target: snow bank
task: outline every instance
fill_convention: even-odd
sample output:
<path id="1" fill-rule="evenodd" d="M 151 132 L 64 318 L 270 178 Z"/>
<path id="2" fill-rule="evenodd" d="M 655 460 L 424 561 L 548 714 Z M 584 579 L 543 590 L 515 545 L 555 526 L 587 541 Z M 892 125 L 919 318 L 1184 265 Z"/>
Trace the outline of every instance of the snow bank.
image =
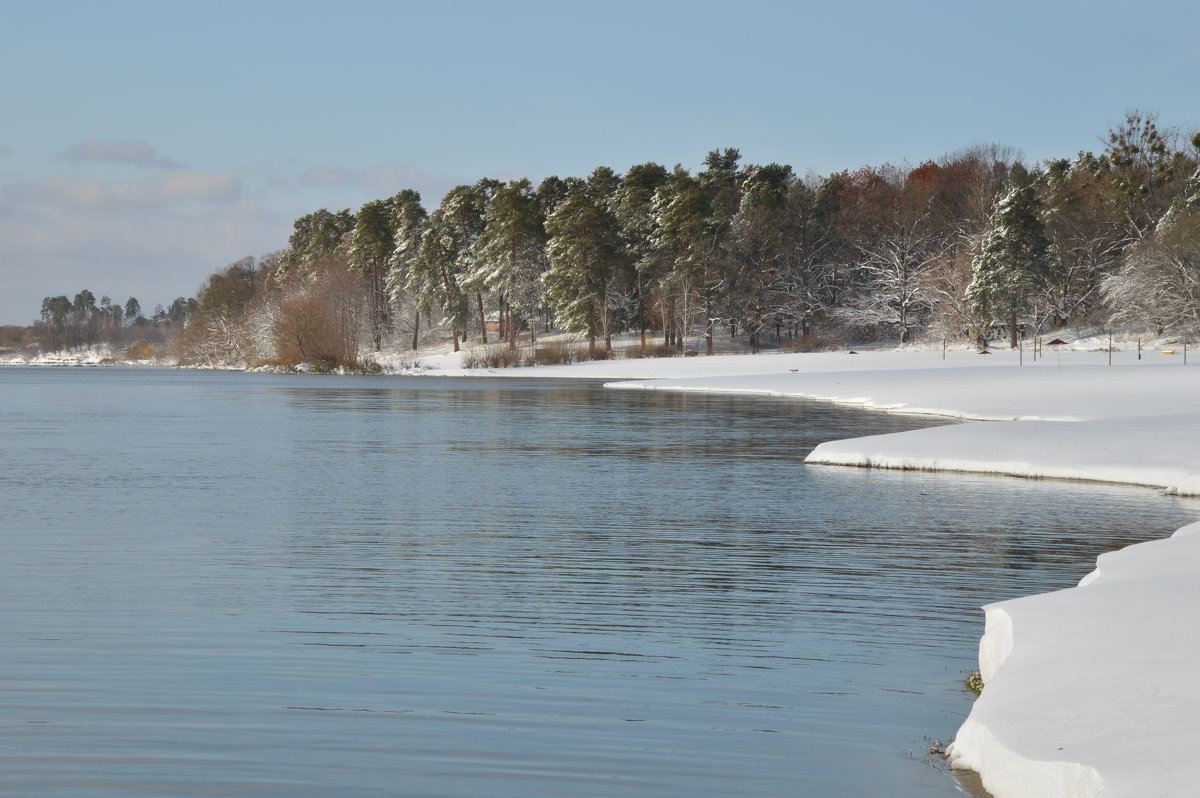
<path id="1" fill-rule="evenodd" d="M 891 369 L 792 372 L 747 375 L 723 374 L 708 377 L 610 383 L 610 388 L 721 392 L 803 397 L 885 410 L 1005 423 L 958 425 L 823 443 L 806 458 L 808 463 L 1003 474 L 1023 477 L 1079 479 L 1142 485 L 1188 495 L 1200 495 L 1200 368 L 1149 363 L 1107 366 L 1084 362 L 1081 356 L 1065 367 L 1054 365 L 979 365 L 963 359 L 930 369 L 928 357 L 894 358 Z M 895 368 L 905 362 L 916 368 Z"/>
<path id="2" fill-rule="evenodd" d="M 1200 639 L 1192 632 L 1192 613 L 1200 604 L 1200 524 L 1192 524 L 1169 538 L 1103 555 L 1077 588 L 988 605 L 979 659 L 986 687 L 948 752 L 953 766 L 977 770 L 995 798 L 1133 798 L 1200 795 L 1200 760 L 1191 753 L 1200 741 L 1200 690 L 1190 678 L 1191 668 L 1200 658 Z M 726 373 L 614 384 L 617 388 L 735 392 L 812 398 L 890 410 L 997 422 L 955 425 L 821 444 L 806 462 L 912 469 L 949 470 L 1129 483 L 1200 496 L 1200 369 L 1152 352 L 1141 362 L 1119 352 L 1109 367 L 1106 353 L 1071 352 L 1018 366 L 1010 354 L 982 363 L 960 357 L 937 363 L 930 355 L 895 356 L 883 367 L 883 353 L 849 363 L 827 360 L 768 373 Z"/>
<path id="3" fill-rule="evenodd" d="M 806 460 L 811 463 L 922 470 L 991 473 L 1022 477 L 1078 479 L 1149 486 L 1182 495 L 1200 495 L 1200 415 L 1164 415 L 1160 416 L 1108 418 L 1074 423 L 1023 421 L 932 428 L 904 433 L 830 442 L 819 445 Z"/>
<path id="4" fill-rule="evenodd" d="M 1195 796 L 1200 782 L 1200 761 L 1192 753 L 1198 734 L 1196 719 L 1200 714 L 1200 694 L 1190 677 L 1198 651 L 1196 636 L 1187 632 L 1200 592 L 1200 524 L 1191 524 L 1168 539 L 1141 544 L 1100 557 L 1098 567 L 1077 588 L 985 606 L 987 621 L 980 647 L 980 664 L 987 685 L 949 750 L 952 764 L 977 770 L 995 798 L 1042 796 Z"/>

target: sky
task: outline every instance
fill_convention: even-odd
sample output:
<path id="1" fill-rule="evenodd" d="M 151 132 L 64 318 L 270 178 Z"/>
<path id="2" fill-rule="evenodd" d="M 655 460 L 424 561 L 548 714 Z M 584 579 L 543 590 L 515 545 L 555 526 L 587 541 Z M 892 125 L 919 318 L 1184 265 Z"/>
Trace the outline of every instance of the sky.
<path id="1" fill-rule="evenodd" d="M 42 298 L 85 290 L 121 303 L 133 295 L 145 310 L 195 293 L 208 275 L 243 257 L 283 249 L 295 218 L 319 208 L 352 208 L 412 187 L 434 208 L 448 188 L 480 179 L 585 175 L 601 164 L 620 170 L 648 161 L 697 169 L 710 149 L 738 147 L 745 163 L 788 163 L 802 176 L 886 163 L 915 165 L 971 146 L 996 143 L 1016 149 L 1028 163 L 1102 149 L 1103 134 L 1134 108 L 1157 115 L 1160 125 L 1189 133 L 1200 129 L 1200 84 L 1194 77 L 1195 32 L 1200 29 L 1200 5 L 1192 0 L 1092 0 L 1085 2 L 763 1 L 460 2 L 136 1 L 79 2 L 0 0 L 0 324 L 28 324 L 39 316 Z"/>

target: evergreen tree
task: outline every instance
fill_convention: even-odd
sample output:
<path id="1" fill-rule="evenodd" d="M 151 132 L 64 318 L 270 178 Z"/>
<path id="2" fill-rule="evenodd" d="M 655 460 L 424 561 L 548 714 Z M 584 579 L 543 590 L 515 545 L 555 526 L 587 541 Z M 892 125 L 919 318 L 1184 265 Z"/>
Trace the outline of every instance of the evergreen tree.
<path id="1" fill-rule="evenodd" d="M 646 347 L 647 309 L 647 292 L 658 275 L 660 260 L 653 242 L 655 232 L 653 206 L 655 192 L 668 180 L 668 172 L 661 164 L 646 163 L 631 167 L 622 178 L 614 196 L 613 209 L 618 221 L 626 254 L 634 269 L 638 324 L 642 347 Z"/>
<path id="2" fill-rule="evenodd" d="M 681 347 L 693 313 L 698 312 L 704 316 L 704 334 L 707 354 L 713 353 L 713 331 L 717 318 L 717 307 L 729 280 L 729 236 L 740 198 L 740 178 L 736 166 L 740 155 L 736 149 L 709 152 L 704 172 L 694 177 L 678 166 L 656 195 L 655 202 L 656 233 L 653 244 L 663 252 L 669 267 L 662 284 L 673 297 L 680 335 L 678 341 Z"/>
<path id="3" fill-rule="evenodd" d="M 996 322 L 1008 322 L 1011 346 L 1016 349 L 1018 316 L 1029 309 L 1031 300 L 1051 278 L 1049 247 L 1040 215 L 1040 205 L 1032 183 L 1013 188 L 1000 202 L 992 215 L 989 229 L 973 262 L 973 276 L 967 293 L 974 311 L 981 317 Z"/>
<path id="4" fill-rule="evenodd" d="M 585 333 L 589 339 L 589 350 L 595 352 L 597 335 L 604 335 L 606 348 L 611 349 L 612 317 L 609 301 L 609 292 L 612 280 L 624 262 L 624 255 L 615 216 L 585 191 L 574 191 L 562 202 L 546 221 L 546 230 L 550 237 L 546 248 L 550 264 L 544 278 L 547 287 L 545 298 L 555 314 L 559 326 L 568 331 Z"/>
<path id="5" fill-rule="evenodd" d="M 773 320 L 779 320 L 782 309 L 780 300 L 790 287 L 787 268 L 790 252 L 794 246 L 789 209 L 789 191 L 794 179 L 790 166 L 772 165 L 748 167 L 738 210 L 731 223 L 730 253 L 733 270 L 731 274 L 730 297 L 731 323 L 735 323 L 748 336 L 752 352 L 760 352 L 762 330 Z"/>
<path id="6" fill-rule="evenodd" d="M 371 297 L 371 303 L 368 314 L 373 346 L 376 352 L 381 349 L 383 333 L 390 321 L 390 316 L 385 281 L 388 261 L 395 247 L 394 210 L 399 197 L 386 200 L 376 200 L 364 204 L 355 216 L 355 225 L 351 234 L 351 244 L 348 255 L 350 267 L 363 273 L 367 280 Z"/>
<path id="7" fill-rule="evenodd" d="M 534 193 L 543 217 L 548 217 L 567 196 L 569 192 L 569 182 L 556 176 L 548 176 L 539 184 Z M 568 179 L 576 182 L 575 178 Z"/>
<path id="8" fill-rule="evenodd" d="M 485 224 L 485 214 L 493 196 L 503 183 L 486 177 L 469 186 L 460 184 L 449 192 L 442 200 L 440 224 L 450 244 L 453 265 L 451 270 L 462 290 L 474 293 L 479 316 L 481 342 L 487 344 L 486 318 L 484 314 L 483 285 L 470 279 L 475 272 L 476 242 L 483 232 Z"/>
<path id="9" fill-rule="evenodd" d="M 462 275 L 459 270 L 461 250 L 458 226 L 447 221 L 445 211 L 439 207 L 431 216 L 422 233 L 419 254 L 414 263 L 414 281 L 424 288 L 438 287 L 440 303 L 438 308 L 446 321 L 450 323 L 452 329 L 453 351 L 459 351 L 460 330 L 464 341 L 470 317 L 468 297 L 462 285 Z"/>
<path id="10" fill-rule="evenodd" d="M 293 232 L 289 238 L 289 245 L 280 258 L 279 270 L 282 275 L 297 270 L 306 272 L 312 269 L 319 259 L 332 253 L 341 245 L 343 238 L 355 228 L 355 217 L 347 208 L 333 213 L 323 208 L 301 217 L 294 222 Z"/>
<path id="11" fill-rule="evenodd" d="M 475 244 L 474 267 L 467 280 L 498 294 L 501 314 L 501 327 L 511 346 L 515 348 L 519 321 L 532 319 L 540 304 L 542 291 L 541 276 L 546 269 L 544 222 L 537 199 L 528 178 L 507 183 L 496 190 L 484 214 L 484 228 Z"/>
<path id="12" fill-rule="evenodd" d="M 437 294 L 438 280 L 422 281 L 430 275 L 419 266 L 423 234 L 428 226 L 428 215 L 422 205 L 419 193 L 413 190 L 405 190 L 396 195 L 394 199 L 392 224 L 394 248 L 389 257 L 385 286 L 390 307 L 396 310 L 400 308 L 406 295 L 413 296 L 416 305 L 413 322 L 412 350 L 419 346 L 420 316 L 428 313 L 433 305 L 433 299 Z"/>

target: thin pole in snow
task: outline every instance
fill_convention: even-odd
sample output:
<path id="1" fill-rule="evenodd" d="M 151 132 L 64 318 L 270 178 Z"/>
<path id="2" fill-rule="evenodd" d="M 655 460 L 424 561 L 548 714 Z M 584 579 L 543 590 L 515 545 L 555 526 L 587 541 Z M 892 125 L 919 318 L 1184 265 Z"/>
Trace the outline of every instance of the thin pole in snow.
<path id="1" fill-rule="evenodd" d="M 1112 336 L 1109 332 L 1108 339 L 1108 365 L 1111 366 L 1112 364 Z"/>

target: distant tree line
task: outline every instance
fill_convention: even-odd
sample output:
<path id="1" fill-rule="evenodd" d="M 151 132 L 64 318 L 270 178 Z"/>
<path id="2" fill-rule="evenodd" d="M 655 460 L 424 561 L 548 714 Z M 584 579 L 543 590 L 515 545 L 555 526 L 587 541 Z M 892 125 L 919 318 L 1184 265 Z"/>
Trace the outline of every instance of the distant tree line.
<path id="1" fill-rule="evenodd" d="M 102 296 L 99 301 L 89 289 L 83 289 L 72 298 L 64 295 L 43 298 L 40 317 L 29 329 L 33 340 L 42 351 L 56 351 L 86 348 L 98 344 L 106 344 L 116 348 L 128 347 L 130 357 L 144 357 L 158 354 L 160 347 L 181 332 L 191 310 L 196 305 L 196 300 L 179 297 L 168 308 L 156 307 L 151 317 L 143 316 L 139 301 L 131 296 L 124 304 L 115 303 L 107 296 Z"/>
<path id="2" fill-rule="evenodd" d="M 1138 324 L 1159 333 L 1194 331 L 1200 318 L 1200 136 L 1159 129 L 1154 116 L 1133 112 L 1107 134 L 1103 151 L 1028 167 L 1007 147 L 975 147 L 912 167 L 882 166 L 800 178 L 785 164 L 744 164 L 737 149 L 714 150 L 697 172 L 644 162 L 620 174 L 601 166 L 585 177 L 480 181 L 455 187 L 431 210 L 412 189 L 366 203 L 356 211 L 319 209 L 296 220 L 286 250 L 257 258 L 245 258 L 210 276 L 195 298 L 167 312 L 169 321 L 184 316 L 180 351 L 195 361 L 324 362 L 354 366 L 371 350 L 445 340 L 457 351 L 466 340 L 515 347 L 553 329 L 576 334 L 600 357 L 618 333 L 637 332 L 641 346 L 713 353 L 717 336 L 732 336 L 753 352 L 769 345 L 807 347 L 830 341 L 888 339 L 903 343 L 921 334 L 983 343 L 1002 334 L 1014 347 L 1021 332 L 1041 333 L 1072 324 Z M 85 343 L 97 314 L 57 298 L 41 322 L 67 346 Z"/>

